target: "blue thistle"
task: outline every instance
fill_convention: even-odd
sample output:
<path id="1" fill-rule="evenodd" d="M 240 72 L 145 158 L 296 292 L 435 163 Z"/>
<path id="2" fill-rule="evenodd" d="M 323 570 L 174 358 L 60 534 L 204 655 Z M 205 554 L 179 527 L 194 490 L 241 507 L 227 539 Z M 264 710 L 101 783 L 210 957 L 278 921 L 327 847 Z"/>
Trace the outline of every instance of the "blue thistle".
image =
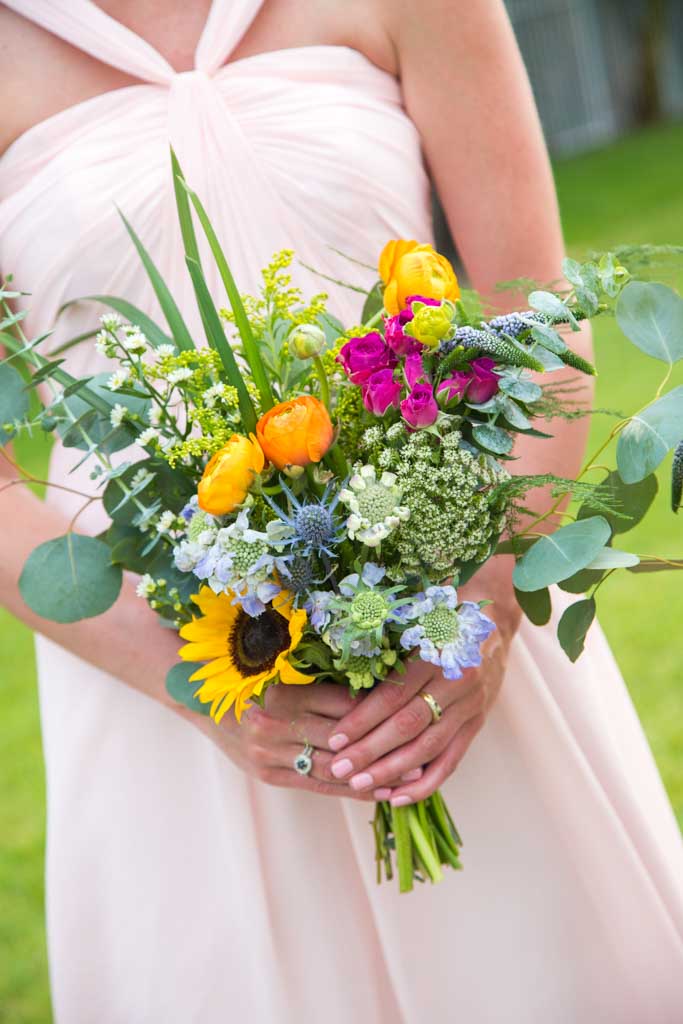
<path id="1" fill-rule="evenodd" d="M 300 501 L 281 479 L 280 485 L 288 500 L 290 511 L 286 512 L 269 497 L 265 496 L 268 503 L 278 517 L 278 522 L 269 524 L 267 530 L 277 543 L 297 550 L 297 554 L 308 557 L 314 553 L 331 557 L 333 553 L 332 549 L 344 538 L 343 525 L 337 521 L 334 514 L 339 500 L 338 493 L 332 496 L 328 486 L 321 498 L 304 502 Z"/>

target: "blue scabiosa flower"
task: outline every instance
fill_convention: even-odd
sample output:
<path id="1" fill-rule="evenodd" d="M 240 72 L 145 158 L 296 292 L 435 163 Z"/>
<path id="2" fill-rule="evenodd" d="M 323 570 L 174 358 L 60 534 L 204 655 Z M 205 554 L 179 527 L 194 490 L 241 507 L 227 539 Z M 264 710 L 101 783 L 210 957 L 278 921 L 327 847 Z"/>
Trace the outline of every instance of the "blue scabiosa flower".
<path id="1" fill-rule="evenodd" d="M 385 575 L 385 569 L 373 563 L 366 563 L 361 572 L 349 575 L 339 582 L 339 593 L 331 595 L 326 611 L 330 612 L 330 625 L 324 630 L 323 639 L 339 657 L 339 665 L 345 664 L 352 655 L 372 658 L 381 652 L 386 626 L 400 621 L 403 608 L 412 599 L 397 597 L 404 588 L 400 585 L 386 587 L 381 585 Z"/>
<path id="2" fill-rule="evenodd" d="M 432 586 L 418 596 L 414 603 L 405 610 L 405 619 L 417 621 L 404 631 L 401 637 L 401 645 L 407 649 L 418 647 L 421 659 L 441 668 L 445 677 L 449 679 L 457 679 L 461 677 L 465 668 L 478 666 L 481 662 L 481 645 L 495 628 L 495 624 L 481 612 L 479 605 L 473 602 L 458 602 L 456 589 L 451 586 Z"/>
<path id="3" fill-rule="evenodd" d="M 335 517 L 335 512 L 339 499 L 339 494 L 332 496 L 328 487 L 321 498 L 313 501 L 301 502 L 281 479 L 280 485 L 289 502 L 290 511 L 286 512 L 268 497 L 266 499 L 278 518 L 267 525 L 267 534 L 271 543 L 296 549 L 297 553 L 305 557 L 315 554 L 323 554 L 331 557 L 335 546 L 343 539 L 343 529 Z"/>

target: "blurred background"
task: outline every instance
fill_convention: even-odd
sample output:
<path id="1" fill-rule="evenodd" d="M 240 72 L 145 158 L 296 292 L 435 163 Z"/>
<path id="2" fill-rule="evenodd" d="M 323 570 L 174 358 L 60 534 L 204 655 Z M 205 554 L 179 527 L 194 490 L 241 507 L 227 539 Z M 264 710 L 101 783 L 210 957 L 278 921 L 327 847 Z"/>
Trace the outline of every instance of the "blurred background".
<path id="1" fill-rule="evenodd" d="M 683 4 L 678 0 L 508 0 L 508 7 L 528 70 L 552 155 L 568 252 L 577 258 L 621 243 L 683 244 Z M 0 609 L 0 909 L 0 1023 L 5 1024 L 47 1024 L 51 1020 L 45 952 L 43 913 L 44 786 L 32 640 L 29 632 Z M 617 657 L 656 758 L 679 822 L 683 825 L 683 675 L 681 665 L 680 578 L 677 574 L 622 575 L 608 579 L 601 591 L 601 621 Z M 599 319 L 594 327 L 599 375 L 596 407 L 632 413 L 646 383 L 655 393 L 662 367 L 644 357 L 620 336 L 613 321 Z M 674 516 L 668 505 L 669 459 L 660 470 L 661 490 L 649 521 L 623 538 L 622 546 L 637 553 L 683 558 L 683 515 Z M 18 460 L 34 473 L 43 476 L 48 452 L 44 442 L 19 442 Z M 436 217 L 441 251 L 452 248 L 436 205 Z M 597 415 L 592 428 L 596 439 L 603 438 L 608 421 Z M 683 272 L 665 274 L 663 279 L 682 290 Z M 683 383 L 681 370 L 671 384 Z"/>

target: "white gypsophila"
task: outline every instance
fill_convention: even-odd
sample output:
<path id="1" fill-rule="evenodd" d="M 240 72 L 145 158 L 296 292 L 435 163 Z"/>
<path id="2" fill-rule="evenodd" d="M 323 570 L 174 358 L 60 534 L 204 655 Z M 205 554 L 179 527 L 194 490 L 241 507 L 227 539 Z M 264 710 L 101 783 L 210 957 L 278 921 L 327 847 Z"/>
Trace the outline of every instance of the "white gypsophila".
<path id="1" fill-rule="evenodd" d="M 402 503 L 403 492 L 394 473 L 384 471 L 378 481 L 375 467 L 371 465 L 360 466 L 351 477 L 347 486 L 339 494 L 340 501 L 348 507 L 351 513 L 346 523 L 346 529 L 351 540 L 357 540 L 369 547 L 377 547 L 402 523 L 410 518 L 410 509 Z"/>
<path id="2" fill-rule="evenodd" d="M 142 431 L 138 437 L 138 443 L 144 447 L 149 445 L 153 442 L 159 440 L 159 432 L 153 427 L 149 427 Z"/>
<path id="3" fill-rule="evenodd" d="M 174 385 L 189 379 L 193 376 L 193 370 L 187 367 L 183 367 L 175 370 L 168 374 L 167 379 L 169 383 Z"/>
<path id="4" fill-rule="evenodd" d="M 154 592 L 156 588 L 156 585 L 152 577 L 148 574 L 144 574 L 137 583 L 136 590 L 137 596 L 145 598 L 151 596 Z"/>
<path id="5" fill-rule="evenodd" d="M 150 425 L 154 427 L 158 427 L 161 421 L 163 410 L 158 405 L 154 404 L 149 408 L 147 416 Z"/>
<path id="6" fill-rule="evenodd" d="M 160 533 L 166 533 L 172 529 L 176 523 L 177 517 L 175 513 L 169 510 L 167 510 L 162 513 L 156 526 L 157 532 Z"/>
<path id="7" fill-rule="evenodd" d="M 166 452 L 176 444 L 176 438 L 172 436 L 160 435 L 158 441 L 162 451 Z"/>
<path id="8" fill-rule="evenodd" d="M 129 368 L 123 367 L 113 373 L 108 380 L 107 385 L 110 390 L 115 391 L 124 386 L 129 379 L 130 373 Z"/>
<path id="9" fill-rule="evenodd" d="M 129 411 L 125 406 L 119 403 L 116 403 L 110 413 L 110 420 L 112 427 L 116 427 L 120 426 L 127 416 Z"/>
<path id="10" fill-rule="evenodd" d="M 123 322 L 117 313 L 105 313 L 100 316 L 100 323 L 105 330 L 115 333 L 123 326 Z"/>

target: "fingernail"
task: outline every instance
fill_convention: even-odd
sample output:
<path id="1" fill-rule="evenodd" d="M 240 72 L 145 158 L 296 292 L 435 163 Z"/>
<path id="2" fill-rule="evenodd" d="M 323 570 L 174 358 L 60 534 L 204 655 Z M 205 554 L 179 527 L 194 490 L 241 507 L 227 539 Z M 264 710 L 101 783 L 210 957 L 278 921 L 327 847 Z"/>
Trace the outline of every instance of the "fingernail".
<path id="1" fill-rule="evenodd" d="M 419 780 L 423 774 L 423 770 L 420 766 L 400 776 L 401 780 L 406 782 L 410 782 Z"/>
<path id="2" fill-rule="evenodd" d="M 332 774 L 337 778 L 342 778 L 348 775 L 353 769 L 353 763 L 348 759 L 342 759 L 342 760 L 332 765 Z"/>
<path id="3" fill-rule="evenodd" d="M 410 797 L 406 795 L 400 795 L 391 799 L 391 805 L 394 807 L 399 807 L 407 805 L 412 802 Z"/>
<path id="4" fill-rule="evenodd" d="M 379 788 L 374 791 L 373 795 L 376 800 L 381 801 L 387 800 L 390 798 L 392 790 L 389 788 Z"/>
<path id="5" fill-rule="evenodd" d="M 371 774 L 364 772 L 355 776 L 350 779 L 349 784 L 354 790 L 360 790 L 368 788 L 375 783 Z"/>
<path id="6" fill-rule="evenodd" d="M 349 738 L 344 734 L 335 734 L 329 738 L 329 746 L 335 752 L 340 750 L 349 743 Z"/>

